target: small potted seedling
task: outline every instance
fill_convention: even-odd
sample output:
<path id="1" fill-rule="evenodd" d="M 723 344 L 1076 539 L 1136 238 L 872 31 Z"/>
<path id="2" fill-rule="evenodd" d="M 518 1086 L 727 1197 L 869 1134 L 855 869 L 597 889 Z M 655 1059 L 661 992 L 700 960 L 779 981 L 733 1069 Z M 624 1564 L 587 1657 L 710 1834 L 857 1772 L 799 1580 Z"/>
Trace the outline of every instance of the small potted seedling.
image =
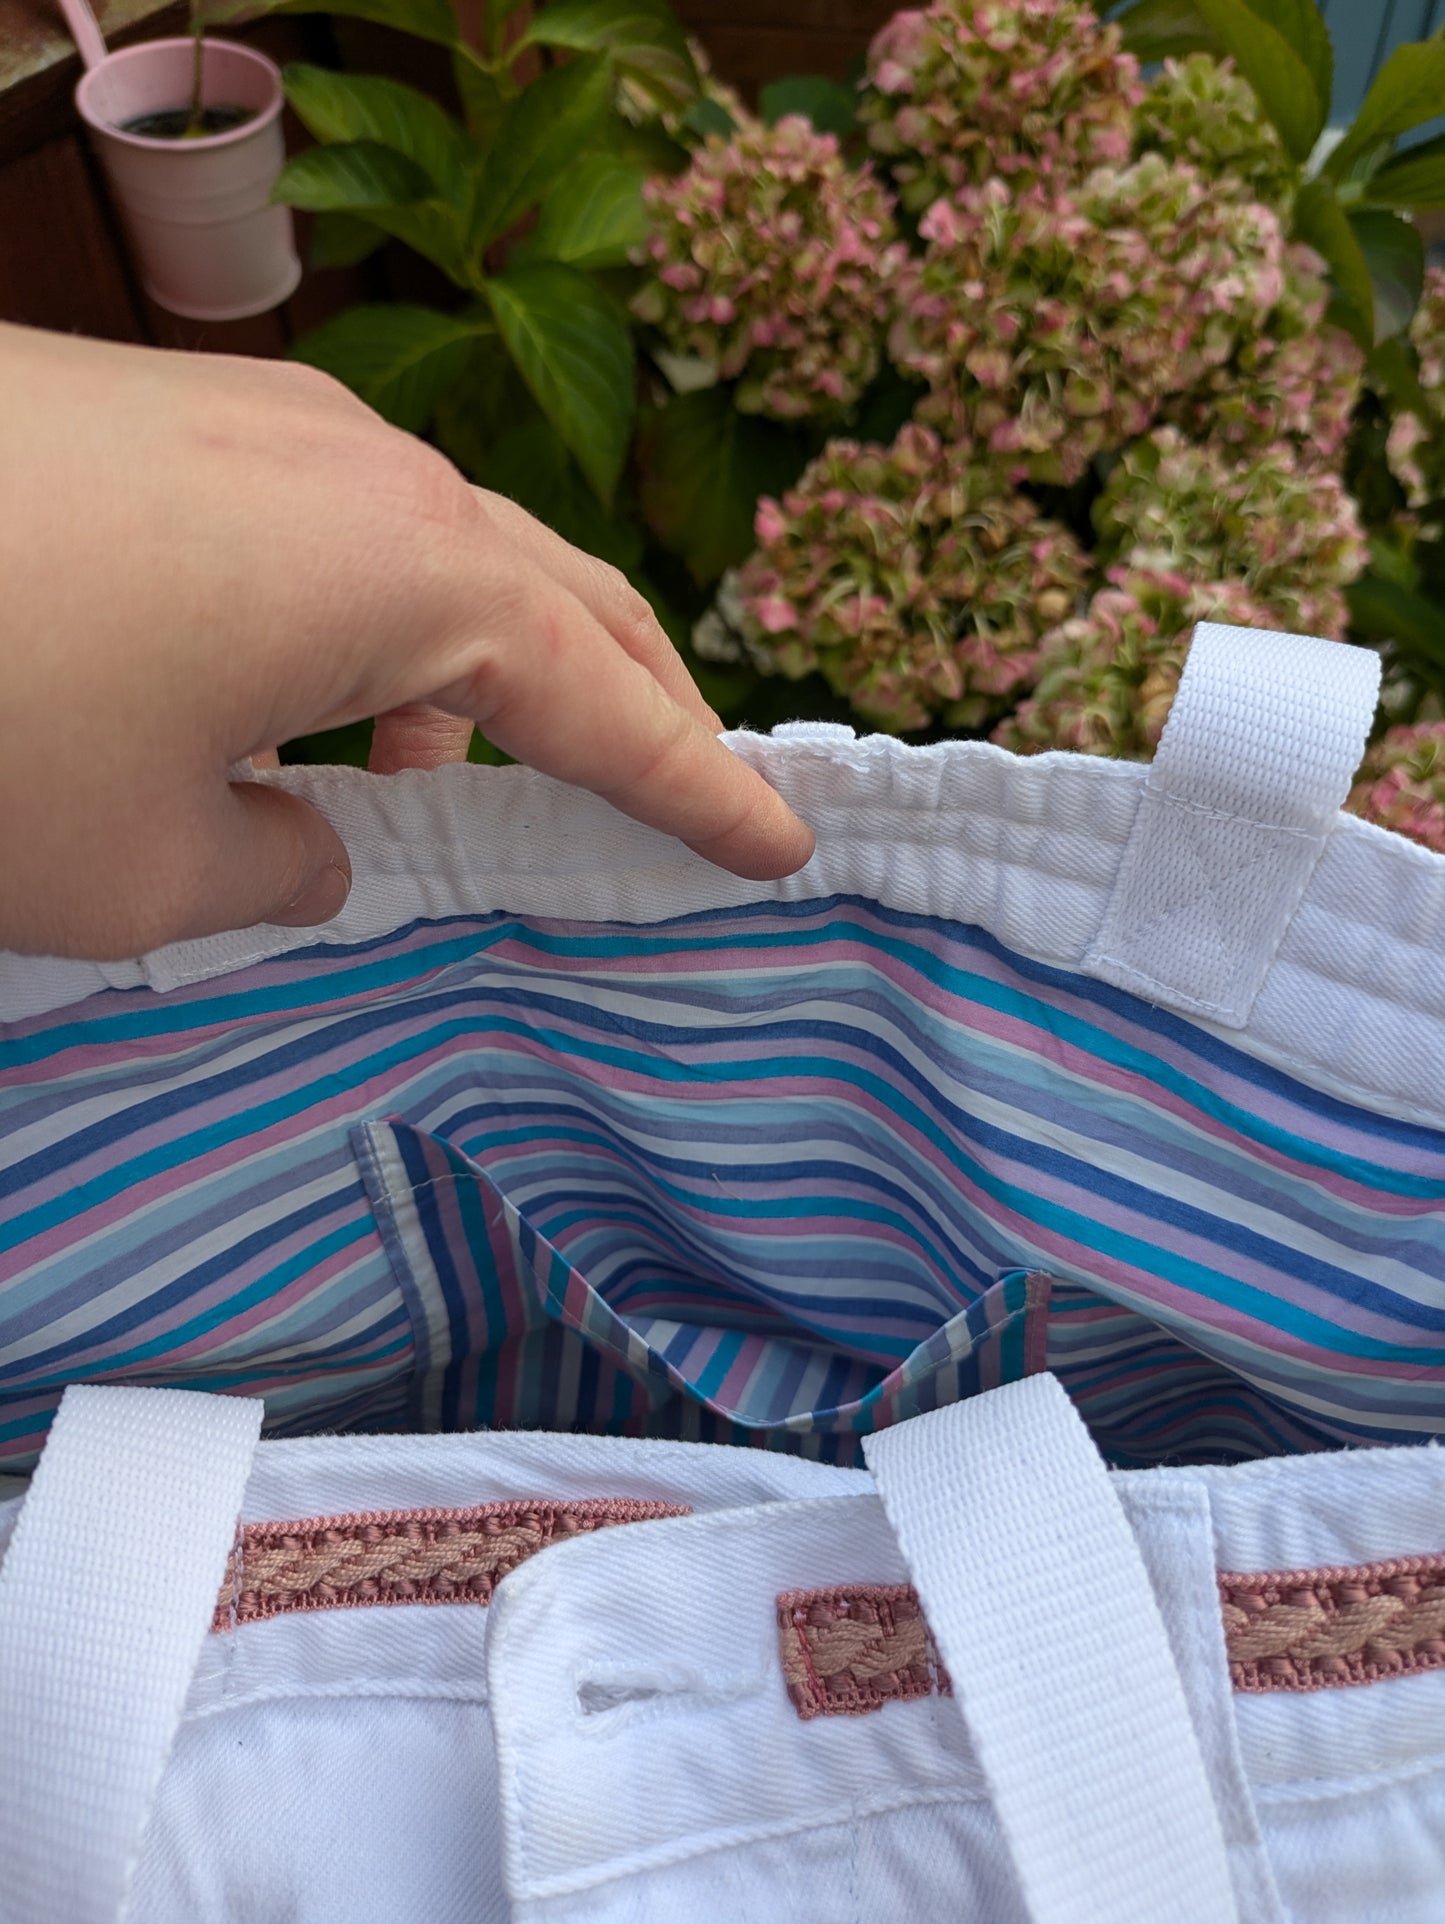
<path id="1" fill-rule="evenodd" d="M 76 89 L 76 102 L 108 177 L 147 291 L 160 306 L 185 317 L 222 322 L 261 313 L 287 299 L 301 275 L 289 208 L 271 205 L 270 194 L 285 159 L 280 119 L 284 98 L 280 72 L 273 62 L 249 47 L 205 36 L 203 0 L 192 0 L 190 36 L 151 41 L 108 54 L 86 0 L 60 0 L 87 69 Z"/>

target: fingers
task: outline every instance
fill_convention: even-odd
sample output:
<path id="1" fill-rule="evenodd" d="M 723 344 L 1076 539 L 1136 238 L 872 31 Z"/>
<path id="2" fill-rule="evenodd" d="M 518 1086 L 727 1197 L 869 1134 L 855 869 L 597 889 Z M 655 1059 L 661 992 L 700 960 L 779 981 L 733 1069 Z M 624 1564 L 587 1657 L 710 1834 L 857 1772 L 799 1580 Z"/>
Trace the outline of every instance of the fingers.
<path id="1" fill-rule="evenodd" d="M 377 717 L 368 763 L 369 772 L 385 775 L 411 768 L 430 769 L 466 759 L 474 726 L 471 718 L 459 717 L 427 704 L 411 703 Z"/>
<path id="2" fill-rule="evenodd" d="M 526 568 L 512 584 L 513 620 L 505 620 L 506 603 L 493 604 L 492 621 L 505 637 L 488 636 L 463 652 L 474 656 L 461 675 L 436 696 L 448 710 L 473 718 L 497 747 L 539 770 L 597 793 L 631 816 L 677 837 L 722 868 L 753 879 L 773 879 L 800 869 L 811 856 L 815 838 L 776 792 L 716 739 L 712 726 L 672 697 L 649 667 L 618 647 L 612 633 L 579 601 L 550 577 Z"/>
<path id="3" fill-rule="evenodd" d="M 579 550 L 506 497 L 475 490 L 484 511 L 517 550 L 576 598 L 627 654 L 649 671 L 672 699 L 715 733 L 724 725 L 704 699 L 645 597 L 635 590 L 619 570 Z"/>
<path id="4" fill-rule="evenodd" d="M 331 919 L 344 905 L 351 883 L 350 862 L 344 845 L 330 824 L 310 805 L 279 789 L 247 783 L 227 785 L 197 828 L 201 838 L 200 860 L 187 890 L 185 935 L 192 937 L 265 922 L 291 927 L 311 927 Z"/>

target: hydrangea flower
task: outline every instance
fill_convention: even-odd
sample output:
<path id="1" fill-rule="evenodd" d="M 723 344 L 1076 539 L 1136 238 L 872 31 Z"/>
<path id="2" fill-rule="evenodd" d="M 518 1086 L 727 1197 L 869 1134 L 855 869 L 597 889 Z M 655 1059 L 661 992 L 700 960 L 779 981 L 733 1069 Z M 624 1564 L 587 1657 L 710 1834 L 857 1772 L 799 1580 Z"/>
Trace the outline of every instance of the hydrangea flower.
<path id="1" fill-rule="evenodd" d="M 1162 569 L 1112 570 L 1110 584 L 1095 595 L 1086 613 L 1063 622 L 1042 639 L 1034 692 L 992 732 L 994 742 L 1022 754 L 1058 749 L 1139 760 L 1152 758 L 1172 704 L 1194 627 L 1201 619 L 1267 629 L 1277 626 L 1275 616 L 1239 583 L 1219 581 L 1200 584 Z"/>
<path id="2" fill-rule="evenodd" d="M 1362 571 L 1368 556 L 1355 505 L 1337 475 L 1308 468 L 1282 443 L 1240 459 L 1215 444 L 1190 444 L 1176 428 L 1164 426 L 1128 449 L 1115 467 L 1095 507 L 1101 557 L 1134 571 L 1173 574 L 1195 582 L 1239 581 L 1285 630 L 1342 639 L 1347 618 L 1342 589 Z"/>
<path id="3" fill-rule="evenodd" d="M 1168 160 L 1188 162 L 1217 184 L 1220 190 L 1264 203 L 1283 216 L 1290 211 L 1299 174 L 1252 87 L 1235 70 L 1231 62 L 1197 52 L 1182 60 L 1168 59 L 1144 91 L 1135 121 L 1139 151 L 1155 151 Z"/>
<path id="4" fill-rule="evenodd" d="M 747 652 L 766 671 L 797 678 L 816 670 L 867 719 L 894 732 L 921 728 L 941 713 L 953 726 L 978 726 L 1031 679 L 1039 637 L 1074 609 L 1086 581 L 1087 561 L 1071 535 L 1038 514 L 997 472 L 918 424 L 908 424 L 889 448 L 841 440 L 830 443 L 781 502 L 765 498 L 759 505 L 756 527 L 759 550 L 741 571 L 736 588 Z"/>
<path id="5" fill-rule="evenodd" d="M 1077 179 L 1097 165 L 1127 161 L 1131 149 L 1133 108 L 1142 96 L 1136 60 L 1122 51 L 1118 27 L 1103 27 L 1082 0 L 938 0 L 924 11 L 900 11 L 875 37 L 868 56 L 868 90 L 859 113 L 873 147 L 890 165 L 904 208 L 919 213 L 942 195 L 1001 176 L 1016 183 L 1041 176 Z"/>
<path id="6" fill-rule="evenodd" d="M 1297 243 L 1286 250 L 1282 297 L 1258 332 L 1245 332 L 1228 362 L 1210 369 L 1193 389 L 1167 403 L 1162 414 L 1194 435 L 1248 453 L 1287 442 L 1304 466 L 1339 470 L 1362 380 L 1365 357 L 1346 331 L 1325 321 L 1329 292 L 1322 260 L 1312 249 Z"/>
<path id="7" fill-rule="evenodd" d="M 1037 182 L 1015 189 L 998 179 L 933 203 L 919 226 L 927 251 L 903 275 L 889 349 L 896 364 L 921 376 L 933 390 L 919 417 L 1009 459 L 1015 475 L 1058 484 L 1077 480 L 1095 454 L 1145 433 L 1166 397 L 1197 387 L 1210 369 L 1224 364 L 1278 303 L 1284 290 L 1284 242 L 1277 217 L 1261 204 L 1220 197 L 1193 168 L 1150 154 L 1127 168 L 1098 168 L 1075 188 Z"/>
<path id="8" fill-rule="evenodd" d="M 1367 752 L 1346 807 L 1353 812 L 1407 836 L 1437 852 L 1445 852 L 1445 722 L 1394 726 Z"/>
<path id="9" fill-rule="evenodd" d="M 1421 300 L 1410 325 L 1409 337 L 1418 352 L 1420 385 L 1427 410 L 1426 419 L 1414 412 L 1397 412 L 1387 440 L 1387 458 L 1413 509 L 1445 495 L 1445 269 L 1434 265 L 1427 270 Z"/>
<path id="10" fill-rule="evenodd" d="M 869 172 L 844 165 L 835 136 L 817 134 L 802 116 L 786 116 L 774 128 L 745 124 L 727 141 L 711 135 L 682 175 L 650 181 L 645 192 L 656 222 L 645 253 L 653 275 L 633 303 L 638 317 L 659 327 L 674 353 L 710 362 L 723 380 L 738 380 L 738 407 L 784 420 L 839 412 L 854 402 L 878 372 L 885 329 L 905 251 L 896 238 L 890 196 Z"/>

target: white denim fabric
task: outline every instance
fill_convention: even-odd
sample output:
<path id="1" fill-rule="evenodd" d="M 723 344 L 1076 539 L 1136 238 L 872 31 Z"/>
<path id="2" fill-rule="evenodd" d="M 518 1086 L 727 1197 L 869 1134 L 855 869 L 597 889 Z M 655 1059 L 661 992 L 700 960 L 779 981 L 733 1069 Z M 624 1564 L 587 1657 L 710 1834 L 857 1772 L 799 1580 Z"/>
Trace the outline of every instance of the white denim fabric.
<path id="1" fill-rule="evenodd" d="M 857 1924 L 907 1918 L 1033 1924 L 968 1716 L 969 1690 L 803 1722 L 786 1693 L 777 1650 L 776 1597 L 794 1588 L 916 1580 L 868 1474 L 716 1447 L 525 1434 L 261 1443 L 241 1511 L 252 1522 L 397 1508 L 454 1507 L 514 1497 L 640 1496 L 691 1506 L 694 1515 L 615 1527 L 547 1548 L 504 1578 L 491 1605 L 397 1605 L 278 1616 L 208 1636 L 140 1850 L 128 1916 L 139 1924 L 447 1924 L 612 1924 L 703 1918 Z M 1224 1850 L 1235 1915 L 1250 1924 L 1436 1924 L 1445 1898 L 1445 1670 L 1318 1692 L 1244 1695 L 1230 1691 L 1213 1572 L 1331 1567 L 1437 1552 L 1445 1545 L 1445 1454 L 1428 1447 L 1263 1461 L 1240 1467 L 1109 1474 L 1165 1627 Z M 1036 1522 L 1025 1510 L 992 1584 L 998 1616 L 1020 1611 L 1043 1648 L 1077 1573 L 1065 1556 L 1042 1594 Z M 1117 1813 L 1115 1842 L 1166 1862 L 1178 1838 L 1147 1798 Z M 1074 1685 L 1030 1661 L 1017 1715 L 1042 1718 Z M 937 1415 L 950 1425 L 1053 1385 L 1037 1377 Z M 1085 1801 L 1111 1769 L 1102 1696 L 1099 1757 L 1074 1780 Z M 1135 1655 L 1125 1626 L 1101 1673 L 1125 1678 Z M 3 1773 L 24 1767 L 24 1735 L 3 1732 Z M 21 1502 L 0 1510 L 0 1544 L 14 1531 Z M 954 1452 L 955 1475 L 987 1474 Z M 0 1862 L 0 1918 L 10 1918 Z"/>

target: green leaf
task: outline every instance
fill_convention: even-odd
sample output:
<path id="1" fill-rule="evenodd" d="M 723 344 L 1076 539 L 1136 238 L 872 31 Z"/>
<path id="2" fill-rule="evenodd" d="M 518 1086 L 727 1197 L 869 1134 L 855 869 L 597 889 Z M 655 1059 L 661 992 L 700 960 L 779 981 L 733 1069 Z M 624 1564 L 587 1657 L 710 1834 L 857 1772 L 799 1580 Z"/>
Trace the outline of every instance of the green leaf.
<path id="1" fill-rule="evenodd" d="M 603 60 L 580 57 L 532 82 L 510 103 L 500 122 L 478 193 L 472 233 L 474 246 L 483 247 L 506 231 L 557 183 L 594 139 L 607 118 L 611 97 L 611 77 Z"/>
<path id="2" fill-rule="evenodd" d="M 1315 0 L 1248 0 L 1248 4 L 1260 19 L 1279 33 L 1305 66 L 1313 83 L 1322 110 L 1320 126 L 1325 124 L 1333 92 L 1334 56 L 1329 30 Z"/>
<path id="3" fill-rule="evenodd" d="M 1309 156 L 1327 120 L 1333 59 L 1327 32 L 1312 0 L 1143 0 L 1120 20 L 1127 46 L 1146 62 L 1199 50 L 1230 57 L 1252 86 L 1291 155 L 1302 163 Z"/>
<path id="4" fill-rule="evenodd" d="M 460 374 L 483 328 L 476 318 L 450 316 L 412 305 L 358 305 L 307 334 L 290 349 L 290 357 L 328 371 L 393 424 L 418 434 L 428 425 L 442 391 Z"/>
<path id="5" fill-rule="evenodd" d="M 1363 186 L 1363 199 L 1370 204 L 1407 210 L 1445 207 L 1445 134 L 1411 147 L 1369 175 Z"/>
<path id="6" fill-rule="evenodd" d="M 798 76 L 771 83 L 761 88 L 758 98 L 760 117 L 770 128 L 787 115 L 800 115 L 809 121 L 816 131 L 844 138 L 855 131 L 857 124 L 857 95 L 838 83 L 822 76 Z"/>
<path id="7" fill-rule="evenodd" d="M 1264 109 L 1278 131 L 1288 152 L 1301 163 L 1308 158 L 1327 120 L 1330 93 L 1322 90 L 1309 62 L 1296 50 L 1283 26 L 1274 22 L 1283 19 L 1294 25 L 1295 7 L 1280 0 L 1270 0 L 1270 15 L 1266 19 L 1243 0 L 1195 0 L 1201 14 L 1254 89 Z"/>
<path id="8" fill-rule="evenodd" d="M 699 78 L 684 33 L 663 0 L 554 0 L 538 10 L 516 49 L 543 45 L 605 55 L 617 71 L 637 83 L 664 106 L 679 106 L 693 99 L 699 89 Z"/>
<path id="9" fill-rule="evenodd" d="M 1421 384 L 1417 351 L 1408 339 L 1398 334 L 1378 344 L 1369 356 L 1368 370 L 1372 383 L 1398 410 L 1416 413 L 1422 421 L 1431 419 L 1431 404 Z"/>
<path id="10" fill-rule="evenodd" d="M 1140 0 L 1118 17 L 1125 47 L 1146 64 L 1201 51 L 1222 57 L 1227 51 L 1213 30 L 1202 18 L 1193 0 Z"/>
<path id="11" fill-rule="evenodd" d="M 1355 231 L 1330 182 L 1322 177 L 1305 183 L 1296 197 L 1294 221 L 1296 235 L 1310 244 L 1327 262 L 1338 299 L 1338 318 L 1367 353 L 1375 339 L 1374 289 L 1370 269 Z"/>
<path id="12" fill-rule="evenodd" d="M 758 500 L 763 494 L 779 495 L 795 481 L 808 458 L 803 439 L 774 422 L 737 412 L 730 389 L 717 387 L 678 396 L 644 420 L 639 434 L 640 498 L 645 518 L 663 544 L 683 557 L 698 582 L 711 583 L 728 567 L 741 562 L 755 546 L 753 524 Z"/>
<path id="13" fill-rule="evenodd" d="M 475 141 L 487 149 L 491 146 L 506 109 L 509 94 L 504 92 L 496 76 L 481 65 L 475 53 L 466 46 L 454 51 L 452 59 L 453 74 L 468 130 Z"/>
<path id="14" fill-rule="evenodd" d="M 1418 592 L 1397 581 L 1388 580 L 1371 569 L 1345 590 L 1352 627 L 1363 634 L 1394 645 L 1432 673 L 1438 682 L 1445 669 L 1445 610 Z"/>
<path id="15" fill-rule="evenodd" d="M 1420 232 L 1409 220 L 1387 211 L 1354 209 L 1348 217 L 1370 275 L 1373 289 L 1375 342 L 1383 341 L 1405 330 L 1413 316 L 1422 291 L 1424 270 L 1424 247 Z"/>
<path id="16" fill-rule="evenodd" d="M 379 210 L 425 199 L 433 192 L 428 177 L 412 160 L 377 141 L 365 140 L 312 148 L 293 158 L 282 169 L 271 198 L 311 212 L 350 209 Z"/>
<path id="17" fill-rule="evenodd" d="M 488 450 L 483 479 L 486 486 L 508 496 L 540 519 L 571 544 L 630 573 L 642 562 L 642 535 L 636 525 L 618 521 L 602 507 L 552 422 L 539 418 L 508 430 L 497 437 Z"/>
<path id="18" fill-rule="evenodd" d="M 682 119 L 682 127 L 687 131 L 704 138 L 715 134 L 726 140 L 736 131 L 737 124 L 720 102 L 706 97 L 700 97 L 691 103 Z"/>
<path id="19" fill-rule="evenodd" d="M 642 196 L 646 173 L 606 153 L 585 158 L 567 176 L 564 182 L 542 205 L 537 225 L 526 241 L 513 252 L 513 259 L 555 260 L 587 269 L 627 265 L 632 250 L 647 239 L 651 223 Z"/>
<path id="20" fill-rule="evenodd" d="M 615 305 L 579 270 L 559 263 L 517 265 L 486 282 L 485 289 L 502 339 L 534 397 L 577 460 L 600 500 L 610 503 L 626 452 L 635 403 L 632 334 Z"/>
<path id="21" fill-rule="evenodd" d="M 341 73 L 293 62 L 282 70 L 287 99 L 309 131 L 324 143 L 373 141 L 396 150 L 417 165 L 431 182 L 430 191 L 465 206 L 469 193 L 469 168 L 481 156 L 450 115 L 427 96 L 394 80 Z"/>
<path id="22" fill-rule="evenodd" d="M 387 238 L 374 223 L 349 213 L 336 211 L 315 215 L 309 251 L 309 266 L 319 269 L 353 266 L 364 260 Z"/>
<path id="23" fill-rule="evenodd" d="M 450 47 L 458 43 L 457 24 L 450 0 L 326 0 L 324 12 L 359 19 Z M 267 13 L 291 14 L 318 12 L 317 0 L 272 0 L 264 9 Z"/>
<path id="24" fill-rule="evenodd" d="M 1356 158 L 1373 147 L 1437 116 L 1445 105 L 1445 41 L 1436 39 L 1398 46 L 1378 72 L 1346 136 L 1325 161 L 1324 172 L 1335 180 L 1344 178 Z"/>

